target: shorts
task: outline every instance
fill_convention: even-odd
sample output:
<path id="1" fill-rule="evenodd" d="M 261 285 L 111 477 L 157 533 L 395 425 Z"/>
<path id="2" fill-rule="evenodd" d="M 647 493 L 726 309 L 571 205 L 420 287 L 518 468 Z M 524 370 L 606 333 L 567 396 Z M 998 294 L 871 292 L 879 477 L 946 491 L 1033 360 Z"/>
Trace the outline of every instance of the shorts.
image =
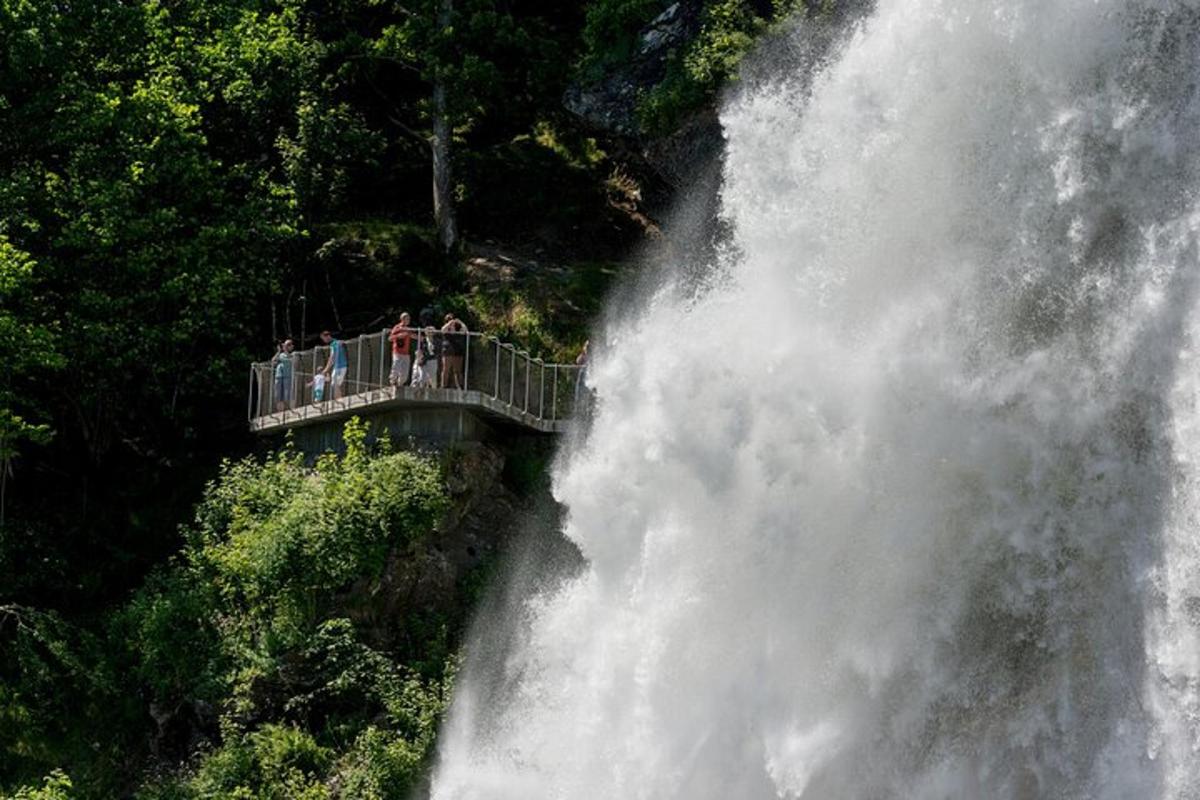
<path id="1" fill-rule="evenodd" d="M 274 381 L 274 399 L 276 403 L 282 402 L 291 404 L 291 377 L 276 377 Z"/>
<path id="2" fill-rule="evenodd" d="M 444 355 L 442 361 L 442 388 L 466 388 L 463 379 L 464 357 L 460 355 Z"/>
<path id="3" fill-rule="evenodd" d="M 332 370 L 331 381 L 331 385 L 334 387 L 340 387 L 344 385 L 348 369 L 347 367 L 340 367 Z"/>
<path id="4" fill-rule="evenodd" d="M 437 386 L 438 366 L 438 359 L 426 359 L 423 364 L 419 364 L 414 368 L 413 377 L 413 386 L 425 388 L 434 388 Z"/>
<path id="5" fill-rule="evenodd" d="M 393 354 L 393 358 L 389 380 L 393 385 L 403 386 L 408 382 L 411 359 L 410 355 L 403 355 Z"/>

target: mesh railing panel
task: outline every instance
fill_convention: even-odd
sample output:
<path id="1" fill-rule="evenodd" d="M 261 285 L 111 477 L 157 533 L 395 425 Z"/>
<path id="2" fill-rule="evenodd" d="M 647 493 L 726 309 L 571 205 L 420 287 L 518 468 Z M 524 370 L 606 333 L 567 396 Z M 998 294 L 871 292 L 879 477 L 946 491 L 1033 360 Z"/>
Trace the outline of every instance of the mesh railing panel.
<path id="1" fill-rule="evenodd" d="M 342 341 L 346 352 L 344 370 L 333 364 L 327 375 L 331 348 L 325 345 L 293 353 L 288 360 L 289 367 L 281 368 L 275 360 L 251 365 L 248 411 L 251 420 L 285 411 L 299 411 L 315 407 L 319 410 L 337 401 L 390 387 L 393 355 L 388 329 Z M 485 334 L 472 333 L 463 338 L 461 374 L 465 388 L 511 407 L 513 411 L 544 420 L 564 420 L 572 414 L 577 400 L 580 369 L 574 365 L 546 364 L 527 353 Z M 408 372 L 401 377 L 401 385 L 409 384 L 416 375 L 417 349 L 418 331 L 414 328 Z M 448 348 L 440 352 L 436 390 L 446 378 Z M 436 352 L 446 343 L 439 331 L 432 335 Z"/>

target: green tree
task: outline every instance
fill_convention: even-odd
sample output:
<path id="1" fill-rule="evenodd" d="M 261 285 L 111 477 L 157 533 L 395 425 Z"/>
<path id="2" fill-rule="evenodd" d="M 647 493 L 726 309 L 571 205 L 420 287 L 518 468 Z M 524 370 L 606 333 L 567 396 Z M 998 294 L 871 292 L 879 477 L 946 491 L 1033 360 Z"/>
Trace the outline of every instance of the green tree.
<path id="1" fill-rule="evenodd" d="M 326 52 L 304 3 L 245 0 L 117 3 L 87 0 L 67 6 L 50 0 L 0 0 L 0 331 L 23 364 L 0 379 L 0 488 L 10 541 L 33 541 L 35 528 L 56 530 L 47 541 L 68 563 L 87 564 L 93 583 L 70 582 L 68 595 L 43 585 L 43 595 L 64 599 L 107 583 L 106 568 L 128 575 L 130 563 L 113 563 L 114 552 L 136 561 L 167 542 L 155 528 L 192 487 L 183 479 L 195 458 L 212 458 L 213 442 L 230 442 L 254 341 L 264 334 L 263 302 L 284 283 L 307 240 L 307 223 L 350 179 L 351 164 L 367 164 L 377 143 L 322 69 Z M 158 477 L 168 470 L 178 477 L 164 493 Z M 14 496 L 9 485 L 15 473 L 25 489 Z M 13 473 L 17 455 L 32 468 Z"/>
<path id="2" fill-rule="evenodd" d="M 15 247 L 0 234 L 0 340 L 11 343 L 6 359 L 5 368 L 0 375 L 0 537 L 5 526 L 8 482 L 13 476 L 13 465 L 22 444 L 44 444 L 50 439 L 51 429 L 46 423 L 27 419 L 22 412 L 22 406 L 36 415 L 37 409 L 31 403 L 21 401 L 29 389 L 28 380 L 36 374 L 53 372 L 62 366 L 63 360 L 57 351 L 53 330 L 48 326 L 34 321 L 34 311 L 29 304 L 30 287 L 33 282 L 36 264 L 31 256 Z"/>
<path id="3" fill-rule="evenodd" d="M 387 20 L 370 36 L 355 42 L 361 49 L 349 57 L 362 65 L 364 78 L 389 105 L 388 121 L 399 134 L 428 148 L 432 174 L 433 209 L 442 251 L 451 252 L 458 246 L 458 226 L 455 218 L 454 141 L 484 123 L 485 118 L 512 115 L 548 89 L 557 94 L 558 82 L 549 77 L 563 68 L 561 49 L 549 17 L 556 9 L 527 4 L 520 12 L 514 4 L 490 0 L 387 0 L 378 4 L 387 12 Z"/>

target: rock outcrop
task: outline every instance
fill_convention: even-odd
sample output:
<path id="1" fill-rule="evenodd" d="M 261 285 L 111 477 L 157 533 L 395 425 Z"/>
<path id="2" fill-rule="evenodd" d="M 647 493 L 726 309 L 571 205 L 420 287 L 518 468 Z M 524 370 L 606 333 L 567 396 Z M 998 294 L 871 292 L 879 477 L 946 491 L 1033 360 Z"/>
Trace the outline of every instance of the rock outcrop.
<path id="1" fill-rule="evenodd" d="M 494 561 L 519 527 L 531 498 L 523 497 L 506 479 L 506 464 L 512 454 L 487 443 L 463 443 L 443 453 L 451 505 L 436 531 L 408 545 L 394 548 L 381 574 L 359 581 L 342 597 L 343 611 L 372 643 L 391 650 L 401 643 L 394 641 L 415 617 L 442 620 L 454 627 L 463 624 L 473 598 L 467 584 L 478 577 L 476 573 Z"/>
<path id="2" fill-rule="evenodd" d="M 637 107 L 642 97 L 666 78 L 673 58 L 684 51 L 701 34 L 706 7 L 712 4 L 703 0 L 676 0 L 638 32 L 636 50 L 626 62 L 610 67 L 600 78 L 571 85 L 563 96 L 564 106 L 594 129 L 611 138 L 623 150 L 622 155 L 641 163 L 667 184 L 671 193 L 682 188 L 696 189 L 697 175 L 705 184 L 720 161 L 724 142 L 715 103 L 696 109 L 667 134 L 648 137 L 639 124 Z M 793 64 L 799 72 L 810 75 L 851 24 L 874 6 L 873 0 L 803 0 L 810 11 L 803 24 L 770 34 L 766 43 L 770 59 L 750 58 L 747 72 L 751 82 L 762 77 L 759 62 L 766 61 L 776 74 L 782 65 Z M 771 19 L 777 10 L 771 0 L 744 0 L 761 19 Z"/>
<path id="3" fill-rule="evenodd" d="M 703 8 L 703 0 L 680 0 L 671 5 L 639 32 L 637 50 L 629 61 L 610 70 L 598 81 L 570 86 L 564 96 L 564 106 L 593 127 L 606 132 L 636 139 L 641 137 L 637 116 L 637 104 L 642 93 L 664 79 L 672 54 L 685 46 L 699 33 Z"/>
<path id="4" fill-rule="evenodd" d="M 697 164 L 709 164 L 721 154 L 722 136 L 714 107 L 700 108 L 668 136 L 645 137 L 639 124 L 637 111 L 640 98 L 664 79 L 673 56 L 684 49 L 700 32 L 705 3 L 701 0 L 676 0 L 639 32 L 637 48 L 628 61 L 610 69 L 598 80 L 572 85 L 564 94 L 564 106 L 590 126 L 612 138 L 625 150 L 621 155 L 644 164 L 673 191 L 688 185 L 695 174 Z"/>

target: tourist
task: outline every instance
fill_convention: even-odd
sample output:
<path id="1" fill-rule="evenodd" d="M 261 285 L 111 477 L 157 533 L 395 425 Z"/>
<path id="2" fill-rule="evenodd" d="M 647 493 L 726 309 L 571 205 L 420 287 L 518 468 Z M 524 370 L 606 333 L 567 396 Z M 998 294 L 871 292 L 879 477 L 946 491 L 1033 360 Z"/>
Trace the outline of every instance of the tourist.
<path id="1" fill-rule="evenodd" d="M 463 370 L 464 358 L 466 351 L 468 330 L 465 324 L 451 313 L 447 313 L 441 330 L 443 335 L 443 348 L 441 370 L 441 388 L 452 388 L 465 389 Z"/>
<path id="2" fill-rule="evenodd" d="M 428 324 L 418 331 L 417 341 L 416 362 L 413 375 L 413 386 L 419 388 L 436 388 L 438 384 L 438 375 L 441 345 L 441 338 L 437 331 L 432 324 Z"/>
<path id="3" fill-rule="evenodd" d="M 325 392 L 326 376 L 322 373 L 317 373 L 312 377 L 314 378 L 305 385 L 312 388 L 312 403 L 322 403 L 325 398 Z"/>
<path id="4" fill-rule="evenodd" d="M 348 370 L 348 355 L 345 343 L 338 339 L 334 338 L 331 332 L 327 330 L 321 333 L 320 337 L 322 342 L 331 349 L 326 364 L 322 371 L 331 389 L 332 399 L 337 400 L 344 396 L 346 378 Z"/>
<path id="5" fill-rule="evenodd" d="M 400 315 L 399 321 L 391 330 L 389 337 L 392 347 L 393 359 L 389 381 L 392 386 L 403 386 L 408 383 L 411 364 L 411 356 L 413 339 L 410 326 L 410 315 L 406 312 Z"/>
<path id="6" fill-rule="evenodd" d="M 294 342 L 290 338 L 283 341 L 272 360 L 274 367 L 274 393 L 276 410 L 281 412 L 293 406 L 292 391 L 292 383 L 294 371 Z"/>

